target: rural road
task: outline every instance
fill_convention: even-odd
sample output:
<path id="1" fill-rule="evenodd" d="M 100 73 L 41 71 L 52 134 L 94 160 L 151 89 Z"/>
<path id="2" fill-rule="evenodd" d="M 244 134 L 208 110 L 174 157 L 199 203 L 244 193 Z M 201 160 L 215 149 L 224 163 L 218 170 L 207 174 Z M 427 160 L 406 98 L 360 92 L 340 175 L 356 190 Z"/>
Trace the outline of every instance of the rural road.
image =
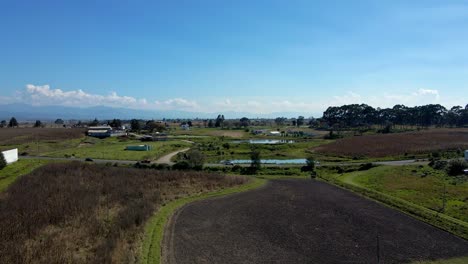
<path id="1" fill-rule="evenodd" d="M 432 260 L 468 256 L 468 241 L 462 239 L 370 200 L 361 197 L 353 193 L 325 183 L 313 180 L 277 180 L 260 189 L 230 196 L 191 203 L 177 211 L 171 220 L 166 231 L 163 248 L 163 263 L 338 263 L 403 263 L 419 260 Z"/>
<path id="2" fill-rule="evenodd" d="M 374 164 L 395 166 L 412 165 L 425 165 L 429 162 L 425 161 L 406 160 L 402 160 L 398 161 L 391 161 L 371 162 Z M 19 159 L 36 159 L 66 161 L 85 161 L 85 158 L 69 158 L 38 156 L 20 156 Z M 185 148 L 168 154 L 151 163 L 161 164 L 165 163 L 170 165 L 175 164 L 170 161 L 174 156 L 181 152 L 189 151 L 189 148 Z M 98 163 L 107 163 L 130 164 L 135 164 L 138 160 L 119 160 L 97 159 L 93 159 L 93 162 Z M 339 166 L 360 165 L 365 163 L 325 163 L 327 164 L 316 165 L 319 166 Z M 265 167 L 298 166 L 304 166 L 301 164 L 261 164 Z M 204 165 L 207 167 L 217 167 L 230 166 L 219 163 L 208 163 Z M 243 166 L 250 166 L 250 164 L 237 164 Z"/>

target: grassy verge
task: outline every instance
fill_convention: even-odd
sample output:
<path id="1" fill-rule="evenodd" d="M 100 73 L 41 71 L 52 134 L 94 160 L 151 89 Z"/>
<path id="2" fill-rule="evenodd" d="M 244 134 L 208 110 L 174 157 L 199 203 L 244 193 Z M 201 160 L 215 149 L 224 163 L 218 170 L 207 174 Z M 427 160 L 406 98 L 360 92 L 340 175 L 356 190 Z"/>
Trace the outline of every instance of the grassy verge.
<path id="1" fill-rule="evenodd" d="M 464 264 L 468 263 L 468 257 L 462 257 L 458 258 L 455 258 L 442 260 L 430 261 L 423 261 L 413 262 L 413 264 Z"/>
<path id="2" fill-rule="evenodd" d="M 427 208 L 425 207 L 391 195 L 357 184 L 351 179 L 345 177 L 346 180 L 340 179 L 340 175 L 329 173 L 322 171 L 319 175 L 321 178 L 333 184 L 370 198 L 410 215 L 418 219 L 459 236 L 465 239 L 468 239 L 468 223 L 459 219 L 447 215 Z"/>
<path id="3" fill-rule="evenodd" d="M 434 169 L 428 166 L 406 165 L 404 166 L 380 166 L 364 171 L 357 171 L 344 174 L 338 178 L 344 182 L 375 190 L 410 202 L 464 221 L 468 223 L 468 204 L 466 204 L 468 192 L 468 179 L 465 177 L 451 177 L 446 175 L 444 171 Z"/>
<path id="4" fill-rule="evenodd" d="M 266 183 L 266 181 L 261 179 L 253 178 L 251 182 L 247 184 L 235 187 L 213 192 L 196 195 L 175 200 L 161 207 L 156 213 L 148 222 L 145 229 L 145 236 L 143 241 L 140 264 L 160 263 L 161 259 L 161 245 L 163 237 L 165 225 L 173 213 L 179 208 L 188 203 L 203 199 L 236 193 L 258 188 Z"/>
<path id="5" fill-rule="evenodd" d="M 44 165 L 50 162 L 46 160 L 37 160 L 31 159 L 25 160 L 21 159 L 16 162 L 9 165 L 0 171 L 0 192 L 2 192 L 20 176 L 27 174 L 31 172 L 35 169 Z"/>

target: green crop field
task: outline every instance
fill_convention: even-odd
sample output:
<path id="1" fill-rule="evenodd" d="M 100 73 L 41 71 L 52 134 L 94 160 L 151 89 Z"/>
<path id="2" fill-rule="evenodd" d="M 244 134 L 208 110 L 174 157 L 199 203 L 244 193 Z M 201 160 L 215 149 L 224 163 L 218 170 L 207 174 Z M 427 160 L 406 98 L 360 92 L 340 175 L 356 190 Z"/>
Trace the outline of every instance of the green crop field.
<path id="1" fill-rule="evenodd" d="M 41 153 L 42 156 L 55 157 L 65 157 L 88 158 L 116 160 L 131 160 L 156 159 L 170 152 L 191 146 L 190 143 L 183 141 L 171 141 L 149 142 L 141 142 L 137 140 L 120 140 L 116 138 L 97 139 L 93 138 L 87 138 L 77 144 L 73 147 L 46 152 Z M 129 151 L 125 150 L 125 147 L 131 145 L 140 145 L 145 143 L 153 148 L 149 151 Z"/>

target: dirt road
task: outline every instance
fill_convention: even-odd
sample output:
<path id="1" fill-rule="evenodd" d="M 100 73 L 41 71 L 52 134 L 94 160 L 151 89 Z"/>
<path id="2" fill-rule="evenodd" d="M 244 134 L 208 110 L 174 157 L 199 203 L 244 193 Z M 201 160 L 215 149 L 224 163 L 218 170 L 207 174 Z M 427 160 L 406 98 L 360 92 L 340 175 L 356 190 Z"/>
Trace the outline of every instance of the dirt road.
<path id="1" fill-rule="evenodd" d="M 170 153 L 156 160 L 154 163 L 161 164 L 165 163 L 166 164 L 172 165 L 175 163 L 170 160 L 179 153 L 185 152 L 189 150 L 191 148 L 183 148 L 185 149 L 178 150 Z"/>
<path id="2" fill-rule="evenodd" d="M 227 197 L 197 202 L 185 206 L 174 215 L 166 231 L 163 254 L 165 263 L 358 263 L 405 263 L 417 260 L 429 260 L 468 256 L 468 242 L 455 236 L 372 201 L 368 200 L 350 192 L 322 182 L 312 180 L 308 181 L 281 180 L 273 181 L 261 189 Z"/>

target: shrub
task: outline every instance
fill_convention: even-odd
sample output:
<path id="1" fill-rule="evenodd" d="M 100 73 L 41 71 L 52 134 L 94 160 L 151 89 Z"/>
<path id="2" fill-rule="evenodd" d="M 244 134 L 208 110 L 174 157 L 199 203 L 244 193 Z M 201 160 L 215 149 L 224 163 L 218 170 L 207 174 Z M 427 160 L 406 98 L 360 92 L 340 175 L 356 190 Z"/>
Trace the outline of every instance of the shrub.
<path id="1" fill-rule="evenodd" d="M 448 163 L 447 168 L 447 174 L 451 176 L 456 176 L 462 174 L 464 169 L 468 168 L 468 164 L 465 160 L 461 159 L 456 159 L 458 160 L 452 160 Z"/>
<path id="2" fill-rule="evenodd" d="M 364 163 L 366 164 L 361 164 L 358 169 L 359 171 L 363 171 L 368 170 L 376 166 L 371 163 Z"/>
<path id="3" fill-rule="evenodd" d="M 4 168 L 4 166 L 5 168 L 7 164 L 5 159 L 3 153 L 0 152 L 0 170 Z"/>
<path id="4" fill-rule="evenodd" d="M 446 169 L 446 168 L 448 164 L 448 162 L 446 161 L 438 160 L 436 161 L 431 161 L 429 165 L 433 168 L 438 170 L 442 170 Z M 432 166 L 431 164 L 432 162 Z"/>
<path id="5" fill-rule="evenodd" d="M 231 168 L 232 173 L 233 172 L 240 172 L 242 168 L 243 167 L 237 164 L 235 165 Z"/>
<path id="6" fill-rule="evenodd" d="M 191 169 L 191 165 L 187 161 L 183 160 L 184 161 L 180 161 L 174 164 L 172 167 L 173 170 L 189 170 Z"/>

